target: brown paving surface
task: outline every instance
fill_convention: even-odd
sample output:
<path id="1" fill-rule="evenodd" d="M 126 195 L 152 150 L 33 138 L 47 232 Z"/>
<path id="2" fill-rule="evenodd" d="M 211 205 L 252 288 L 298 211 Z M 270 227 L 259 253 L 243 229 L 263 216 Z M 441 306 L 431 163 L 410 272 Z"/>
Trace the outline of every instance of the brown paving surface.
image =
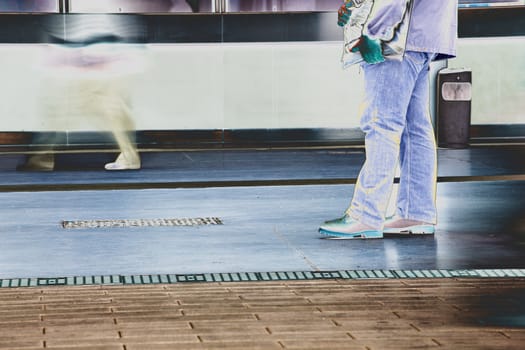
<path id="1" fill-rule="evenodd" d="M 490 322 L 514 315 L 524 317 L 525 279 L 421 279 L 417 280 L 336 280 L 281 282 L 217 283 L 163 285 L 62 287 L 0 289 L 0 349 L 110 349 L 123 350 L 146 349 L 447 349 L 525 349 L 525 329 L 500 322 Z"/>

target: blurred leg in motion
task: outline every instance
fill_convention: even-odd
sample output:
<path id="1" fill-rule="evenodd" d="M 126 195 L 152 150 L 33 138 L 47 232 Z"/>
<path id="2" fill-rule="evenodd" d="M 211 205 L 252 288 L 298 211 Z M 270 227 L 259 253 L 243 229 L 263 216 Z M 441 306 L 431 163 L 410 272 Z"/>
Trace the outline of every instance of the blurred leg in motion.
<path id="1" fill-rule="evenodd" d="M 55 153 L 60 141 L 60 134 L 66 131 L 70 123 L 67 111 L 67 102 L 65 102 L 63 92 L 69 90 L 68 83 L 51 76 L 43 77 L 39 99 L 40 103 L 39 116 L 40 117 L 39 124 L 41 130 L 35 132 L 31 141 L 31 146 L 38 150 L 35 153 L 27 156 L 25 162 L 17 167 L 17 171 L 51 171 L 55 170 Z"/>
<path id="2" fill-rule="evenodd" d="M 77 89 L 80 100 L 79 107 L 82 111 L 90 114 L 98 125 L 100 129 L 105 129 L 111 131 L 120 151 L 119 155 L 115 161 L 105 165 L 105 170 L 131 170 L 140 169 L 141 165 L 140 157 L 133 140 L 132 135 L 135 129 L 131 113 L 129 93 L 127 87 L 127 80 L 120 77 L 108 77 L 90 78 L 84 79 L 78 82 Z"/>
<path id="3" fill-rule="evenodd" d="M 124 98 L 123 94 L 116 90 L 114 98 L 115 108 L 108 108 L 104 111 L 101 111 L 103 115 L 106 114 L 104 119 L 110 122 L 111 130 L 121 152 L 115 161 L 105 165 L 105 170 L 133 170 L 140 169 L 141 165 L 140 157 L 132 138 L 132 134 L 135 130 L 133 121 L 127 98 Z M 111 95 L 111 89 L 109 89 L 110 93 Z"/>

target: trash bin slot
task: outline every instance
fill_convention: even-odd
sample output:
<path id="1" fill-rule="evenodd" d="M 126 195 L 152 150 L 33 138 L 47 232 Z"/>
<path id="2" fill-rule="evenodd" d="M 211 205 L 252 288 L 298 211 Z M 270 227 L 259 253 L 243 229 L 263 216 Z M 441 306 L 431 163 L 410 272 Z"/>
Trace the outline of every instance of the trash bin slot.
<path id="1" fill-rule="evenodd" d="M 472 97 L 472 84 L 468 82 L 445 82 L 442 86 L 442 96 L 445 101 L 471 101 Z"/>

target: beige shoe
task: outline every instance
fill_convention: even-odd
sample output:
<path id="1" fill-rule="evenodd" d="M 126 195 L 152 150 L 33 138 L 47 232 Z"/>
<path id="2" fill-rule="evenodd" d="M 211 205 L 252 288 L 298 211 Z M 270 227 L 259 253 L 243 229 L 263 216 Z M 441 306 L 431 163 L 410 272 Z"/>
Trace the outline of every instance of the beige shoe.
<path id="1" fill-rule="evenodd" d="M 436 225 L 419 221 L 400 218 L 396 216 L 389 218 L 385 221 L 383 232 L 385 234 L 408 235 L 431 235 L 435 233 L 435 226 Z"/>

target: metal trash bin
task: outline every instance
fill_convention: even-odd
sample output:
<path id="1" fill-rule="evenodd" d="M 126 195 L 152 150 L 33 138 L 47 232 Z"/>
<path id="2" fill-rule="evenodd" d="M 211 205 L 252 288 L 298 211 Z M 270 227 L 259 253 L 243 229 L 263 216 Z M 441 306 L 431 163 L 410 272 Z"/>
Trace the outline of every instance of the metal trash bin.
<path id="1" fill-rule="evenodd" d="M 452 148 L 465 148 L 469 146 L 471 115 L 472 83 L 472 72 L 468 69 L 450 69 L 446 68 L 438 72 L 437 84 L 438 93 L 437 114 L 437 138 L 439 147 Z"/>

